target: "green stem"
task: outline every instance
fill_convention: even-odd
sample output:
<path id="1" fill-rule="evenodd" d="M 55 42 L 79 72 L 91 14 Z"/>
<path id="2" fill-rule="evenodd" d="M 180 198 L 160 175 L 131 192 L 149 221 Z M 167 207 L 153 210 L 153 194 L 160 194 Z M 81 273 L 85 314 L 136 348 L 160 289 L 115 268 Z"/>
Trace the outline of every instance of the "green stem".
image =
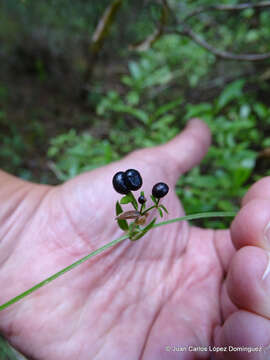
<path id="1" fill-rule="evenodd" d="M 159 198 L 156 203 L 156 204 L 145 210 L 140 214 L 143 215 L 144 215 L 151 210 L 155 208 L 158 208 L 160 200 Z"/>
<path id="2" fill-rule="evenodd" d="M 78 266 L 92 257 L 119 243 L 124 240 L 128 239 L 129 235 L 126 234 L 114 240 L 100 248 L 94 251 L 70 265 L 66 267 L 58 272 L 42 281 L 29 289 L 8 301 L 0 306 L 0 311 L 4 310 L 13 304 L 16 303 L 25 297 L 29 295 L 40 288 L 48 284 L 62 275 Z M 204 213 L 192 214 L 162 222 L 154 225 L 153 228 L 169 224 L 180 221 L 214 217 L 234 217 L 236 214 L 236 212 L 206 212 Z"/>
<path id="3" fill-rule="evenodd" d="M 144 215 L 151 210 L 158 207 L 156 206 L 158 205 L 154 205 L 149 208 L 143 211 L 144 212 L 140 215 Z"/>
<path id="4" fill-rule="evenodd" d="M 233 211 L 232 211 L 230 212 L 207 212 L 195 214 L 187 215 L 182 217 L 176 218 L 158 223 L 153 226 L 153 228 L 165 225 L 174 223 L 179 221 L 186 220 L 192 220 L 204 218 L 219 217 L 233 217 L 238 213 Z"/>
<path id="5" fill-rule="evenodd" d="M 114 240 L 100 248 L 94 251 L 86 256 L 82 258 L 70 265 L 64 268 L 58 272 L 42 281 L 29 289 L 8 301 L 0 306 L 0 311 L 4 310 L 6 308 L 22 299 L 42 287 L 48 284 L 52 281 L 56 279 L 67 272 L 73 269 L 87 260 L 96 255 L 128 238 L 128 234 L 126 234 Z"/>

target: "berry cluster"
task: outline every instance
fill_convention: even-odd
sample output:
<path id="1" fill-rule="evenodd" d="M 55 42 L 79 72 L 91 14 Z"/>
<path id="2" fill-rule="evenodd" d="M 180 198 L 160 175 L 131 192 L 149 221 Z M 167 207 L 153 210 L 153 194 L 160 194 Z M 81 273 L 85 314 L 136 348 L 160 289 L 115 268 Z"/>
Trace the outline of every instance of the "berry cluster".
<path id="1" fill-rule="evenodd" d="M 140 189 L 142 185 L 142 178 L 140 174 L 137 170 L 131 169 L 128 170 L 124 172 L 122 171 L 116 173 L 113 178 L 113 186 L 116 191 L 121 194 L 127 194 L 131 191 L 135 191 Z"/>
<path id="2" fill-rule="evenodd" d="M 160 199 L 167 195 L 169 188 L 167 184 L 160 182 L 153 186 L 151 198 L 153 202 L 153 205 L 146 209 L 146 199 L 143 190 L 137 200 L 135 198 L 132 192 L 140 189 L 143 183 L 140 173 L 134 169 L 129 169 L 124 172 L 120 171 L 115 174 L 112 181 L 114 189 L 119 193 L 125 195 L 116 205 L 116 219 L 121 229 L 129 232 L 130 238 L 132 240 L 136 240 L 143 236 L 152 226 L 153 228 L 156 218 L 155 218 L 143 229 L 140 228 L 145 222 L 150 210 L 156 208 L 159 212 L 160 216 L 163 217 L 163 211 L 168 212 L 164 205 L 160 204 Z M 129 203 L 133 204 L 134 210 L 124 212 L 120 204 L 127 204 Z M 135 221 L 128 225 L 126 219 L 134 219 Z M 140 204 L 140 210 L 138 204 Z"/>
<path id="3" fill-rule="evenodd" d="M 137 170 L 133 169 L 129 169 L 125 172 L 121 171 L 116 173 L 113 178 L 113 186 L 116 191 L 121 194 L 127 194 L 131 191 L 135 191 L 140 189 L 143 183 L 142 178 L 140 174 Z M 152 189 L 152 195 L 158 200 L 168 194 L 169 188 L 167 184 L 161 182 L 154 185 Z M 146 199 L 141 195 L 138 199 L 139 203 L 142 204 L 146 202 Z"/>

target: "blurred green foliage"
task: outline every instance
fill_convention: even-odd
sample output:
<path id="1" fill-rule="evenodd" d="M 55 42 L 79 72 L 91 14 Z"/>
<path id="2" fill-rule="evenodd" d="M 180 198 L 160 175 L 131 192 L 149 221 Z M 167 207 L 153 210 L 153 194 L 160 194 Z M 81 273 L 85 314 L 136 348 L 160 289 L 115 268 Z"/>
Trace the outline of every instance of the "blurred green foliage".
<path id="1" fill-rule="evenodd" d="M 78 98 L 78 89 L 84 87 L 83 78 L 89 64 L 89 46 L 91 37 L 110 0 L 89 1 L 53 0 L 41 1 L 19 0 L 1 0 L 0 8 L 0 168 L 23 178 L 44 183 L 55 183 L 67 180 L 82 172 L 94 169 L 118 159 L 135 149 L 162 144 L 174 137 L 191 117 L 201 117 L 210 127 L 212 134 L 212 145 L 201 164 L 182 176 L 177 183 L 176 190 L 187 214 L 215 210 L 238 210 L 241 198 L 253 182 L 270 173 L 270 60 L 257 63 L 229 61 L 219 59 L 193 42 L 190 38 L 171 33 L 161 36 L 152 48 L 140 53 L 129 50 L 129 46 L 144 40 L 155 31 L 161 15 L 161 1 L 150 0 L 124 1 L 100 53 L 91 82 L 86 87 L 88 91 L 86 101 Z M 269 52 L 270 36 L 270 9 L 266 8 L 262 10 L 249 8 L 242 11 L 205 11 L 185 21 L 194 32 L 218 49 L 239 53 L 258 53 Z M 188 1 L 168 0 L 171 9 L 167 26 L 169 30 L 183 30 L 183 19 L 201 6 L 224 5 L 236 5 L 244 2 L 237 0 L 208 0 Z M 23 358 L 11 350 L 5 340 L 1 338 L 0 358 Z M 225 228 L 230 222 L 205 219 L 197 223 L 206 227 Z M 259 2 L 248 0 L 254 4 Z"/>
<path id="2" fill-rule="evenodd" d="M 53 139 L 48 153 L 55 161 L 56 172 L 61 180 L 66 180 L 80 173 L 108 163 L 121 157 L 133 150 L 142 147 L 153 146 L 166 142 L 179 132 L 179 124 L 181 128 L 187 120 L 194 117 L 199 117 L 205 120 L 211 130 L 213 138 L 213 143 L 207 155 L 201 164 L 179 179 L 176 190 L 188 213 L 219 210 L 224 211 L 238 210 L 241 198 L 247 190 L 249 185 L 255 178 L 253 173 L 259 148 L 266 147 L 270 144 L 270 137 L 265 137 L 265 129 L 270 123 L 270 108 L 255 100 L 253 94 L 245 94 L 244 89 L 245 81 L 241 79 L 230 83 L 212 103 L 186 104 L 184 108 L 179 106 L 184 101 L 180 98 L 160 104 L 156 104 L 153 98 L 140 106 L 141 98 L 141 87 L 147 88 L 146 83 L 142 82 L 140 87 L 137 80 L 140 73 L 140 65 L 133 62 L 130 65 L 130 73 L 121 80 L 130 85 L 125 97 L 121 97 L 116 91 L 109 91 L 102 99 L 97 107 L 97 113 L 101 116 L 108 116 L 114 124 L 111 129 L 107 140 L 97 141 L 88 134 L 77 135 L 72 131 Z M 206 226 L 223 227 L 218 220 L 203 220 Z M 157 77 L 159 83 L 169 82 L 170 78 L 164 68 L 164 77 Z M 151 85 L 147 90 L 152 90 L 152 79 L 149 75 L 149 81 Z M 270 175 L 269 169 L 263 175 Z M 266 125 L 260 129 L 262 122 Z M 143 100 L 147 94 L 143 93 Z"/>
<path id="3" fill-rule="evenodd" d="M 27 179 L 37 179 L 37 175 L 28 164 L 30 158 L 40 164 L 38 181 L 51 181 L 47 174 L 53 172 L 59 181 L 64 181 L 82 172 L 90 170 L 118 159 L 134 149 L 153 146 L 164 143 L 177 134 L 191 117 L 202 117 L 212 130 L 213 144 L 203 162 L 180 179 L 176 189 L 187 213 L 216 210 L 236 210 L 239 206 L 241 198 L 251 183 L 262 177 L 270 174 L 268 158 L 261 155 L 270 145 L 269 127 L 270 123 L 269 97 L 270 93 L 270 80 L 269 60 L 259 63 L 222 61 L 186 37 L 171 33 L 161 36 L 152 48 L 140 53 L 129 50 L 129 45 L 142 41 L 154 31 L 161 13 L 161 2 L 151 1 L 124 2 L 100 54 L 91 83 L 87 84 L 88 94 L 86 102 L 77 98 L 76 87 L 80 88 L 87 62 L 90 38 L 109 1 L 87 2 L 83 0 L 34 2 L 27 0 L 2 0 L 0 15 L 0 40 L 3 45 L 0 56 L 3 65 L 0 71 L 0 160 L 4 169 Z M 187 23 L 196 33 L 218 49 L 240 53 L 260 53 L 269 51 L 270 35 L 270 10 L 247 9 L 239 12 L 207 11 L 188 19 Z M 171 11 L 167 28 L 182 30 L 185 17 L 200 6 L 210 6 L 218 3 L 208 0 L 194 2 L 170 0 Z M 23 107 L 35 92 L 36 86 L 47 91 L 43 105 L 47 110 L 37 117 L 34 110 L 26 112 L 24 125 L 17 118 L 17 114 L 10 108 Z M 31 79 L 33 89 L 20 103 L 18 94 L 14 105 L 12 83 L 21 77 Z M 202 220 L 205 226 L 226 226 L 212 220 Z M 217 4 L 241 4 L 238 0 L 226 1 Z M 62 98 L 51 105 L 51 99 L 62 93 Z M 47 157 L 38 149 L 48 149 Z M 71 104 L 77 111 L 67 111 Z M 34 99 L 30 107 L 36 107 Z M 63 117 L 67 118 L 66 122 L 60 121 Z"/>
<path id="4" fill-rule="evenodd" d="M 23 355 L 16 350 L 1 336 L 0 337 L 0 360 L 27 360 Z"/>

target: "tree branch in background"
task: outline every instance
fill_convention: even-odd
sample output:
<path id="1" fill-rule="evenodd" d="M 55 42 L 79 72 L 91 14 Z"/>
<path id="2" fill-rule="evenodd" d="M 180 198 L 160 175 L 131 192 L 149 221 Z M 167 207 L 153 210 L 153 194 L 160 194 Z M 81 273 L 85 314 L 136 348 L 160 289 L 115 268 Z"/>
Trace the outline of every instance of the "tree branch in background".
<path id="1" fill-rule="evenodd" d="M 97 25 L 91 40 L 89 52 L 89 56 L 87 69 L 85 73 L 84 80 L 84 84 L 88 84 L 92 76 L 93 70 L 97 60 L 98 56 L 106 38 L 107 37 L 116 15 L 119 9 L 122 4 L 122 0 L 114 0 L 105 10 Z"/>
<path id="2" fill-rule="evenodd" d="M 157 27 L 152 34 L 151 34 L 144 40 L 143 41 L 136 44 L 133 44 L 129 46 L 129 50 L 141 51 L 145 51 L 149 49 L 161 36 L 164 33 L 165 27 L 168 21 L 169 9 L 169 7 L 167 3 L 167 0 L 162 0 L 162 3 L 161 16 Z"/>
<path id="3" fill-rule="evenodd" d="M 270 52 L 259 54 L 237 54 L 226 51 L 223 51 L 216 48 L 211 45 L 195 33 L 188 27 L 187 26 L 182 30 L 175 30 L 171 32 L 174 33 L 191 38 L 193 41 L 219 58 L 226 59 L 226 60 L 247 61 L 261 61 L 270 58 Z"/>
<path id="4" fill-rule="evenodd" d="M 270 7 L 270 1 L 264 1 L 266 2 L 262 2 L 255 4 L 247 3 L 232 5 L 218 5 L 202 6 L 198 8 L 194 11 L 189 14 L 184 18 L 184 22 L 191 18 L 191 17 L 196 16 L 202 13 L 212 11 L 239 11 L 252 8 L 253 9 L 262 9 Z"/>
<path id="5" fill-rule="evenodd" d="M 166 9 L 166 22 L 163 22 L 162 17 L 158 27 L 155 32 L 146 39 L 141 43 L 136 46 L 132 46 L 132 49 L 140 51 L 146 50 L 155 43 L 162 34 L 167 33 L 165 34 L 174 33 L 183 36 L 188 37 L 200 46 L 207 50 L 213 54 L 217 57 L 227 60 L 246 61 L 262 61 L 270 58 L 270 52 L 259 54 L 236 54 L 231 52 L 220 50 L 211 45 L 201 37 L 195 33 L 193 31 L 185 22 L 192 17 L 202 13 L 215 10 L 220 11 L 239 11 L 250 8 L 257 9 L 261 9 L 270 8 L 270 1 L 266 1 L 253 4 L 249 3 L 233 5 L 215 5 L 200 7 L 186 16 L 181 22 L 176 22 L 176 26 L 182 27 L 182 30 L 172 29 L 165 29 L 165 24 L 167 23 L 168 13 L 173 14 L 173 11 L 169 7 L 165 0 L 163 2 L 163 9 Z"/>

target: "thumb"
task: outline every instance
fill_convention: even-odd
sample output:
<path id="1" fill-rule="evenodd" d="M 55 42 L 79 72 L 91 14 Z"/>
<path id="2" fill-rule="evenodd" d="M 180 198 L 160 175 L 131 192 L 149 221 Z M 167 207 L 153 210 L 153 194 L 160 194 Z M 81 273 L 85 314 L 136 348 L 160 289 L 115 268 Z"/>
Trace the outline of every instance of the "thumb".
<path id="1" fill-rule="evenodd" d="M 191 119 L 183 131 L 166 144 L 160 146 L 159 149 L 162 155 L 161 159 L 164 159 L 166 169 L 171 176 L 173 182 L 176 182 L 179 176 L 192 168 L 200 162 L 207 152 L 211 142 L 211 137 L 210 130 L 204 122 L 198 119 Z"/>
<path id="2" fill-rule="evenodd" d="M 169 142 L 167 144 L 163 145 L 164 149 L 170 156 L 180 172 L 183 173 L 189 170 L 200 162 L 204 156 L 207 152 L 211 142 L 211 137 L 210 130 L 206 124 L 199 119 L 191 119 L 188 123 L 185 129 L 177 136 Z"/>

